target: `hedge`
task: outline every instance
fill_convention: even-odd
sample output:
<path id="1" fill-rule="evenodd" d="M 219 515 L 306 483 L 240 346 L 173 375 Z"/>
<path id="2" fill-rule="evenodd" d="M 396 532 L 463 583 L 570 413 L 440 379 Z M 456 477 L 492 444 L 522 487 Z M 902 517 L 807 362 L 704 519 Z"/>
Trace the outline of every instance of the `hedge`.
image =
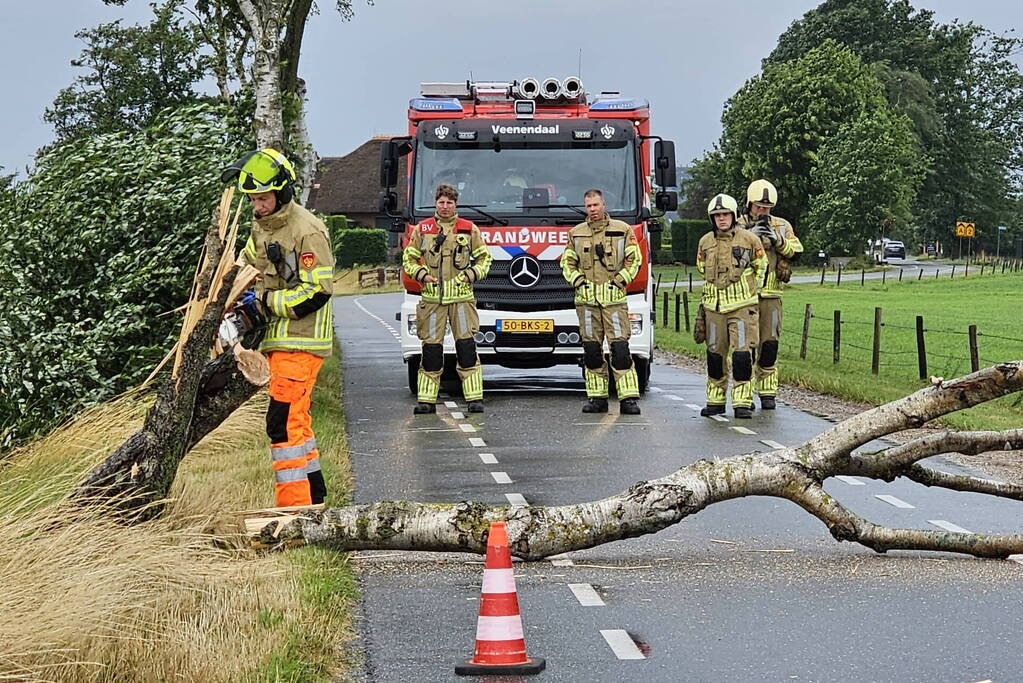
<path id="1" fill-rule="evenodd" d="M 654 265 L 670 265 L 674 263 L 673 255 L 671 249 L 661 249 L 652 252 L 652 261 Z"/>
<path id="2" fill-rule="evenodd" d="M 671 222 L 671 248 L 673 260 L 694 266 L 696 262 L 696 252 L 700 238 L 709 231 L 708 222 L 704 219 L 676 219 Z"/>
<path id="3" fill-rule="evenodd" d="M 349 268 L 357 264 L 376 264 L 385 263 L 387 256 L 387 232 L 381 229 L 371 228 L 352 228 L 354 229 L 338 230 L 334 236 L 334 249 L 337 268 Z"/>

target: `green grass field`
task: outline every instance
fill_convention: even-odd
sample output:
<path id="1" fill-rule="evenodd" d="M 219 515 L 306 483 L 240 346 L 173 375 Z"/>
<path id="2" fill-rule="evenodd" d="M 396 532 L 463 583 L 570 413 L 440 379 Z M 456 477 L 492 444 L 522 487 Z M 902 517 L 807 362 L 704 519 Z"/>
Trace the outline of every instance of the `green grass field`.
<path id="1" fill-rule="evenodd" d="M 1023 274 L 1008 274 L 954 279 L 950 278 L 879 282 L 818 285 L 791 285 L 786 293 L 779 363 L 781 381 L 845 398 L 879 404 L 907 394 L 926 385 L 919 377 L 915 325 L 916 316 L 923 316 L 928 375 L 950 378 L 971 372 L 968 327 L 976 324 L 981 368 L 999 362 L 1023 358 L 1023 319 L 1020 315 L 1020 289 L 1023 285 Z M 1018 394 L 944 418 L 946 423 L 959 428 L 980 429 L 1005 429 L 1023 426 L 1023 402 Z M 655 333 L 658 347 L 703 358 L 704 346 L 694 344 L 690 333 L 674 331 L 674 296 L 669 296 L 668 328 L 663 327 L 662 298 L 658 298 L 658 325 Z M 880 367 L 876 377 L 871 371 L 874 307 L 882 308 Z M 840 362 L 833 363 L 833 311 L 842 311 Z M 800 342 L 806 303 L 812 308 L 806 360 L 799 358 Z M 700 288 L 691 297 L 691 315 L 695 315 Z"/>

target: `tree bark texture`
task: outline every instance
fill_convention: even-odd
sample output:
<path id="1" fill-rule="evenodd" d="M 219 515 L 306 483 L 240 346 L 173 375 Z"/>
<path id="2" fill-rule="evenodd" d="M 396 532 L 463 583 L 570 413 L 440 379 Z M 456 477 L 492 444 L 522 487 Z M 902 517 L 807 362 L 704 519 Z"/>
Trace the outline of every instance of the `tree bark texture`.
<path id="1" fill-rule="evenodd" d="M 269 147 L 279 150 L 284 150 L 284 129 L 281 102 L 281 75 L 279 61 L 281 50 L 281 34 L 284 10 L 289 3 L 278 0 L 238 0 L 238 6 L 248 26 L 252 39 L 253 62 L 252 69 L 252 79 L 255 93 L 256 105 L 253 124 L 259 148 Z"/>
<path id="2" fill-rule="evenodd" d="M 264 526 L 253 539 L 258 545 L 284 547 L 304 543 L 325 545 L 343 550 L 370 549 L 485 552 L 489 524 L 494 521 L 506 521 L 512 554 L 531 560 L 655 532 L 677 523 L 716 502 L 753 495 L 790 499 L 823 522 L 838 541 L 855 541 L 878 552 L 896 549 L 946 551 L 996 559 L 1023 552 L 1023 534 L 997 535 L 891 528 L 872 523 L 849 511 L 824 491 L 823 480 L 839 475 L 855 475 L 890 480 L 902 475 L 928 485 L 983 493 L 1023 501 L 1023 487 L 976 478 L 937 473 L 916 463 L 925 457 L 950 452 L 974 453 L 1023 449 L 1023 429 L 994 432 L 963 432 L 932 435 L 875 453 L 852 453 L 855 449 L 881 436 L 918 426 L 931 419 L 1023 389 L 1023 360 L 994 366 L 920 391 L 846 420 L 799 446 L 712 461 L 700 460 L 660 479 L 638 482 L 627 490 L 598 501 L 555 507 L 518 507 L 490 506 L 475 502 L 447 504 L 388 501 L 296 513 Z"/>
<path id="3" fill-rule="evenodd" d="M 227 274 L 184 345 L 177 379 L 171 378 L 162 384 L 141 428 L 85 478 L 73 494 L 74 499 L 84 502 L 102 502 L 114 511 L 138 514 L 145 519 L 159 512 L 158 503 L 166 497 L 175 478 L 179 464 L 189 450 L 260 388 L 247 380 L 237 368 L 233 352 L 229 351 L 210 361 L 209 354 L 223 315 L 224 307 L 237 271 L 235 266 Z M 219 235 L 219 211 L 215 216 L 205 240 L 206 265 L 198 277 L 197 296 L 201 299 L 209 298 L 211 285 L 224 245 Z"/>

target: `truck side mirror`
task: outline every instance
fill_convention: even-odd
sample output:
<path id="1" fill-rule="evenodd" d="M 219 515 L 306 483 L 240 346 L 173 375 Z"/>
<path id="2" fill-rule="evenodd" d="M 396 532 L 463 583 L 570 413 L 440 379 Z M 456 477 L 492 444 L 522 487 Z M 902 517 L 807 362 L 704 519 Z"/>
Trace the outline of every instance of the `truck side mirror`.
<path id="1" fill-rule="evenodd" d="M 398 143 L 394 140 L 386 140 L 381 143 L 380 154 L 380 186 L 383 188 L 390 188 L 396 186 L 398 179 L 399 158 L 398 151 Z"/>
<path id="2" fill-rule="evenodd" d="M 655 204 L 657 208 L 663 212 L 676 211 L 678 207 L 678 196 L 676 191 L 658 191 L 655 196 Z M 674 166 L 672 172 L 674 175 Z"/>
<path id="3" fill-rule="evenodd" d="M 655 180 L 657 185 L 662 188 L 673 187 L 677 185 L 676 167 L 674 145 L 672 141 L 659 140 L 655 142 L 654 155 Z"/>

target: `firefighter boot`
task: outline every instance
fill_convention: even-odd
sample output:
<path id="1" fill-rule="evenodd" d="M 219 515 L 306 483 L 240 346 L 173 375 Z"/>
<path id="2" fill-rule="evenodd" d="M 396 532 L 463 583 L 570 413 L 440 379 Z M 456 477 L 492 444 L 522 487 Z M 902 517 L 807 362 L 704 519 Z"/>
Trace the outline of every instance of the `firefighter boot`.
<path id="1" fill-rule="evenodd" d="M 641 414 L 641 411 L 637 401 L 635 398 L 625 398 L 620 403 L 620 414 L 627 415 L 637 415 Z"/>
<path id="2" fill-rule="evenodd" d="M 734 407 L 734 417 L 738 419 L 751 419 L 753 415 L 753 409 L 749 407 Z M 724 412 L 723 407 L 721 412 Z"/>
<path id="3" fill-rule="evenodd" d="M 716 415 L 720 415 L 724 414 L 726 409 L 724 405 L 711 404 L 704 407 L 700 412 L 701 416 L 706 417 L 710 417 Z"/>
<path id="4" fill-rule="evenodd" d="M 417 415 L 424 414 L 432 414 L 436 413 L 436 405 L 432 403 L 420 402 L 414 407 L 413 413 Z"/>
<path id="5" fill-rule="evenodd" d="M 776 401 L 774 396 L 760 396 L 760 405 L 762 410 L 776 410 Z"/>
<path id="6" fill-rule="evenodd" d="M 469 413 L 484 413 L 484 406 L 481 400 L 477 400 L 468 402 L 467 407 Z"/>
<path id="7" fill-rule="evenodd" d="M 582 410 L 583 413 L 608 413 L 608 398 L 589 398 L 587 402 L 583 405 Z"/>

